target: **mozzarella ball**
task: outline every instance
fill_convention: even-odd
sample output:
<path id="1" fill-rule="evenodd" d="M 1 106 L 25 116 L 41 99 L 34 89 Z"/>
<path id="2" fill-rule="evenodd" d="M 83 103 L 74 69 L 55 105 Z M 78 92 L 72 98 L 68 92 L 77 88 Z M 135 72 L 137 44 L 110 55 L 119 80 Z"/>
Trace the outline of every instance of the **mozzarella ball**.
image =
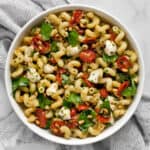
<path id="1" fill-rule="evenodd" d="M 47 64 L 45 65 L 44 66 L 44 73 L 50 73 L 54 72 L 55 68 L 56 67 L 49 65 L 51 64 Z"/>
<path id="2" fill-rule="evenodd" d="M 117 50 L 117 46 L 116 45 L 113 41 L 109 40 L 106 40 L 105 43 L 105 47 L 104 52 L 109 56 L 111 56 L 115 54 Z"/>

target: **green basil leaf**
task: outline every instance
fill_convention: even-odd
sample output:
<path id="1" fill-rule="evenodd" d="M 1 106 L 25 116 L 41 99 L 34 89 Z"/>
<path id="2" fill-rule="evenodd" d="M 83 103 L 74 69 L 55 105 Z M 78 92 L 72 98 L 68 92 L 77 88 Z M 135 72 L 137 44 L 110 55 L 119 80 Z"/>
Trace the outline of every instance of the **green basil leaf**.
<path id="1" fill-rule="evenodd" d="M 92 115 L 93 119 L 96 115 L 96 112 L 94 110 L 90 109 L 83 111 L 80 113 L 79 120 L 84 120 L 84 121 L 88 120 L 87 116 L 90 115 Z"/>
<path id="2" fill-rule="evenodd" d="M 117 55 L 107 56 L 109 55 L 103 54 L 103 60 L 108 63 L 112 63 L 116 61 L 118 57 Z"/>
<path id="3" fill-rule="evenodd" d="M 51 120 L 47 120 L 45 129 L 49 129 L 51 124 Z"/>
<path id="4" fill-rule="evenodd" d="M 131 86 L 126 88 L 127 89 L 123 90 L 122 95 L 126 97 L 134 96 L 136 93 L 137 88 L 134 81 L 131 79 Z"/>
<path id="5" fill-rule="evenodd" d="M 51 46 L 51 50 L 52 52 L 56 52 L 59 51 L 59 47 L 57 46 L 57 42 L 56 41 L 52 41 Z"/>
<path id="6" fill-rule="evenodd" d="M 72 106 L 72 103 L 66 100 L 63 101 L 63 106 L 69 108 L 73 107 Z"/>
<path id="7" fill-rule="evenodd" d="M 118 73 L 119 77 L 118 81 L 119 80 L 121 82 L 122 82 L 126 81 L 130 79 L 129 75 L 124 73 Z"/>
<path id="8" fill-rule="evenodd" d="M 37 98 L 38 98 L 39 102 L 39 104 L 40 108 L 44 109 L 45 107 L 46 106 L 51 104 L 53 102 L 50 100 L 42 94 L 39 94 Z"/>
<path id="9" fill-rule="evenodd" d="M 78 33 L 74 30 L 73 30 L 69 32 L 68 38 L 67 38 L 70 45 L 74 47 L 75 46 L 79 43 L 78 38 Z"/>
<path id="10" fill-rule="evenodd" d="M 88 128 L 94 125 L 94 123 L 93 122 L 88 120 L 89 121 L 87 121 L 84 123 L 80 125 L 79 126 L 80 130 L 84 132 L 87 132 Z"/>
<path id="11" fill-rule="evenodd" d="M 68 84 L 70 84 L 70 80 L 68 75 L 64 74 L 61 75 L 62 79 L 62 83 L 63 85 Z"/>
<path id="12" fill-rule="evenodd" d="M 78 104 L 81 103 L 81 99 L 80 95 L 75 93 L 71 93 L 67 99 L 67 101 L 74 104 Z"/>
<path id="13" fill-rule="evenodd" d="M 136 87 L 127 87 L 122 93 L 123 96 L 127 97 L 134 96 L 136 93 Z"/>
<path id="14" fill-rule="evenodd" d="M 111 109 L 109 100 L 107 99 L 105 99 L 103 103 L 102 103 L 100 107 L 103 108 L 105 108 L 109 110 Z"/>
<path id="15" fill-rule="evenodd" d="M 94 110 L 91 109 L 83 111 L 80 113 L 79 120 L 84 120 L 84 123 L 80 125 L 79 124 L 79 128 L 83 131 L 87 131 L 87 130 L 89 127 L 94 125 L 93 121 L 91 119 L 92 119 L 96 116 L 96 112 Z M 88 115 L 92 115 L 92 117 L 90 120 L 88 117 Z"/>
<path id="16" fill-rule="evenodd" d="M 48 23 L 44 22 L 43 22 L 41 26 L 41 31 L 40 32 L 42 36 L 43 40 L 49 40 L 50 39 L 50 35 L 52 30 L 52 25 Z"/>
<path id="17" fill-rule="evenodd" d="M 12 81 L 12 87 L 13 93 L 15 91 L 20 87 L 24 86 L 28 86 L 29 84 L 29 80 L 25 77 L 20 77 L 18 78 L 17 78 L 13 80 Z"/>

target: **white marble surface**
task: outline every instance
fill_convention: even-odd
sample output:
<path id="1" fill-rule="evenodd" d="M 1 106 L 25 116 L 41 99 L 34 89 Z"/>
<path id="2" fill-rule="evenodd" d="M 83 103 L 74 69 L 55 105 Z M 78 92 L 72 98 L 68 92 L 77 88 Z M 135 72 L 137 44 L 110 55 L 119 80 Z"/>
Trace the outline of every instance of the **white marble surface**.
<path id="1" fill-rule="evenodd" d="M 129 30 L 133 33 L 137 40 L 141 48 L 141 50 L 143 54 L 145 64 L 146 76 L 144 91 L 144 92 L 148 93 L 150 91 L 149 87 L 150 83 L 150 77 L 149 79 L 150 71 L 150 65 L 149 67 L 150 61 L 149 62 L 150 56 L 150 43 L 149 45 L 150 39 L 150 11 L 150 0 L 87 0 L 72 0 L 72 2 L 77 3 L 82 3 L 99 7 L 104 9 L 116 16 L 125 24 L 128 26 Z M 7 98 L 3 84 L 3 80 L 1 81 L 0 82 L 0 94 L 3 95 L 6 100 L 7 101 L 0 100 L 0 109 L 2 113 L 0 114 L 0 118 L 5 117 L 6 113 L 6 112 L 10 112 L 11 108 L 7 100 Z M 41 149 L 48 150 L 49 148 L 50 147 L 43 145 L 39 145 L 31 144 L 33 145 L 28 145 L 20 146 L 13 148 L 8 148 L 8 150 L 27 150 L 25 149 L 32 150 L 32 149 L 41 150 Z M 0 75 L 3 76 L 3 72 L 1 70 Z M 7 107 L 2 107 L 5 105 Z"/>

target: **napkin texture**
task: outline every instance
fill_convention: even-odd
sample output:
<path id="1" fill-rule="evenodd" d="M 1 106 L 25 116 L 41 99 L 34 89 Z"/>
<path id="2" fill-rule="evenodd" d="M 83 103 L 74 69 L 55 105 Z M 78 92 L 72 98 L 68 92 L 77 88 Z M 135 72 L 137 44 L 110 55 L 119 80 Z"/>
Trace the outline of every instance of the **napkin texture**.
<path id="1" fill-rule="evenodd" d="M 78 146 L 68 146 L 56 144 L 49 141 L 43 139 L 37 135 L 36 135 L 30 130 L 25 126 L 23 124 L 12 110 L 8 102 L 8 98 L 7 98 L 6 94 L 0 98 L 0 114 L 3 114 L 3 117 L 0 117 L 0 150 L 3 148 L 28 143 L 36 143 L 40 144 L 42 143 L 50 145 L 50 149 L 57 150 L 146 150 L 150 149 L 149 145 L 150 141 L 150 99 L 142 99 L 139 105 L 137 110 L 134 115 L 123 128 L 118 131 L 117 133 L 103 141 L 96 143 L 92 145 Z M 51 7 L 64 4 L 68 1 L 62 0 L 4 0 L 0 0 L 0 55 L 6 55 L 8 51 L 10 45 L 14 37 L 23 25 L 30 19 L 40 12 Z M 5 91 L 3 70 L 0 70 L 0 93 Z"/>

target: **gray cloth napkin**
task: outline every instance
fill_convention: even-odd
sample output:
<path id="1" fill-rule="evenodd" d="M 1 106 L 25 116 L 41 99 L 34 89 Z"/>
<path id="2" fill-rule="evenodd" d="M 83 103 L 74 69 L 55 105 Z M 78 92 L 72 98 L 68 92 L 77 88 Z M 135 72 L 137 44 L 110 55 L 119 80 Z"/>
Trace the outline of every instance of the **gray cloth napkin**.
<path id="1" fill-rule="evenodd" d="M 68 146 L 56 144 L 49 141 L 45 140 L 40 137 L 36 135 L 26 127 L 23 124 L 18 118 L 14 112 L 12 111 L 6 114 L 4 118 L 0 118 L 0 150 L 5 147 L 9 147 L 22 144 L 29 143 L 39 143 L 50 144 L 50 149 L 63 150 L 63 149 L 70 150 L 111 150 L 146 150 L 150 149 L 150 99 L 142 99 L 139 105 L 137 110 L 134 115 L 126 125 L 115 134 L 107 139 L 92 145 L 78 146 Z M 64 4 L 67 2 L 64 0 L 6 0 L 0 0 L 0 54 L 6 54 L 12 41 L 14 37 L 21 28 L 27 21 L 40 12 L 51 7 L 58 5 Z M 3 71 L 0 71 L 0 92 L 5 92 L 4 84 L 4 80 Z M 8 101 L 7 95 L 0 99 L 0 105 L 7 108 L 9 106 L 1 101 Z M 0 113 L 3 113 L 1 109 L 0 108 Z"/>

